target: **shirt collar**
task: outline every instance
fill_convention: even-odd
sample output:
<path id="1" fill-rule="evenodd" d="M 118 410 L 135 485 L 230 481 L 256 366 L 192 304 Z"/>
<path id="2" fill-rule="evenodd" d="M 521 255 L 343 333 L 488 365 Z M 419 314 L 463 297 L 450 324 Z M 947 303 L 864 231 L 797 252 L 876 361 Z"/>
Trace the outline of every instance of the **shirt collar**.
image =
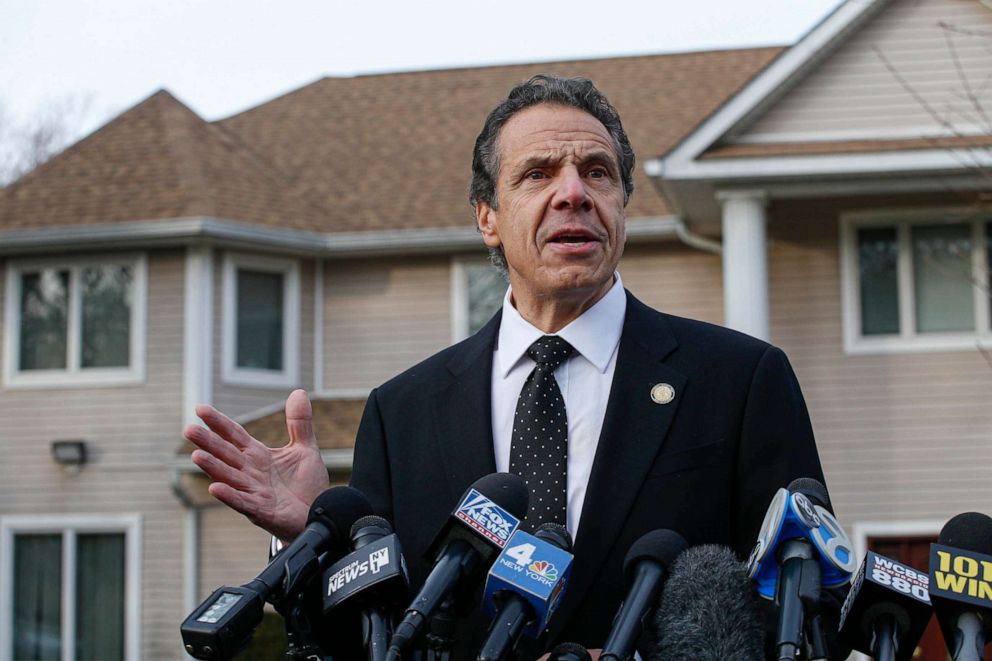
<path id="1" fill-rule="evenodd" d="M 614 273 L 614 285 L 600 300 L 556 334 L 568 342 L 601 373 L 605 372 L 620 340 L 626 309 L 626 297 L 619 273 Z M 509 288 L 504 298 L 498 341 L 498 367 L 500 375 L 505 378 L 510 371 L 524 356 L 528 347 L 545 333 L 525 320 L 511 304 L 511 291 Z"/>

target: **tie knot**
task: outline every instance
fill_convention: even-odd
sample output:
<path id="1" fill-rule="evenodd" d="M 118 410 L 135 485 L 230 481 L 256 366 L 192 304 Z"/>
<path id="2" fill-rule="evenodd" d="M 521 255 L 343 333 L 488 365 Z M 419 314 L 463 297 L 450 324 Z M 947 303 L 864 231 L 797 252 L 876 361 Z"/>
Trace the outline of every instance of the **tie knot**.
<path id="1" fill-rule="evenodd" d="M 558 336 L 550 335 L 545 335 L 531 344 L 526 354 L 540 366 L 555 369 L 565 361 L 574 352 L 574 348 L 566 341 Z"/>

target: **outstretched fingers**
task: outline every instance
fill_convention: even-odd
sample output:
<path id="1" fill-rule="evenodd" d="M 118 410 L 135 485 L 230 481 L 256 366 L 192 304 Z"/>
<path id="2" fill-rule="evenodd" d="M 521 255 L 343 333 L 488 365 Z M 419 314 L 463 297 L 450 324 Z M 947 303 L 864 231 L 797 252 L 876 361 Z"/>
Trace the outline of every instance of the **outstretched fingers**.
<path id="1" fill-rule="evenodd" d="M 210 430 L 198 425 L 188 425 L 184 430 L 184 437 L 204 451 L 216 457 L 233 468 L 240 469 L 244 467 L 244 457 L 240 449 Z"/>
<path id="2" fill-rule="evenodd" d="M 240 491 L 256 491 L 260 485 L 257 480 L 244 471 L 229 465 L 208 452 L 201 450 L 195 450 L 191 456 L 192 461 L 214 481 L 224 483 Z"/>
<path id="3" fill-rule="evenodd" d="M 197 416 L 217 435 L 239 448 L 245 450 L 262 444 L 247 433 L 243 427 L 227 416 L 208 405 L 198 405 L 195 410 Z"/>

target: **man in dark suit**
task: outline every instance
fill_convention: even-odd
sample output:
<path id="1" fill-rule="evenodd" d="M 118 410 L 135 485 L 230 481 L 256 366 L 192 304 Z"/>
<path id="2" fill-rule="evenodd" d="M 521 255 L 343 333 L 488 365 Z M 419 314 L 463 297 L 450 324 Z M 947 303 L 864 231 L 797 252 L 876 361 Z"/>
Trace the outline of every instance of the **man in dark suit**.
<path id="1" fill-rule="evenodd" d="M 633 155 L 615 110 L 589 81 L 540 76 L 518 87 L 490 115 L 475 146 L 471 195 L 483 240 L 507 272 L 511 287 L 502 311 L 479 333 L 397 376 L 370 394 L 357 437 L 352 484 L 367 495 L 378 513 L 390 519 L 403 542 L 414 583 L 419 586 L 430 567 L 421 556 L 464 490 L 483 474 L 521 467 L 516 393 L 536 374 L 535 360 L 520 347 L 544 336 L 560 336 L 574 352 L 553 374 L 568 418 L 567 488 L 560 486 L 569 508 L 560 515 L 575 537 L 573 579 L 550 627 L 549 644 L 567 639 L 591 647 L 601 647 L 623 593 L 622 562 L 631 543 L 657 527 L 677 530 L 691 543 L 724 543 L 745 557 L 774 491 L 800 476 L 823 479 L 804 402 L 786 356 L 766 343 L 726 329 L 658 313 L 623 291 L 616 269 L 625 244 L 624 209 L 632 191 Z M 289 539 L 301 529 L 308 503 L 326 484 L 309 421 L 309 404 L 299 390 L 287 402 L 290 445 L 268 451 L 213 408 L 197 409 L 211 431 L 190 427 L 186 435 L 201 448 L 192 459 L 215 480 L 210 492 L 273 533 Z M 458 637 L 460 659 L 477 650 L 484 626 L 479 620 L 464 627 Z M 532 474 L 529 484 L 533 497 L 558 498 Z"/>

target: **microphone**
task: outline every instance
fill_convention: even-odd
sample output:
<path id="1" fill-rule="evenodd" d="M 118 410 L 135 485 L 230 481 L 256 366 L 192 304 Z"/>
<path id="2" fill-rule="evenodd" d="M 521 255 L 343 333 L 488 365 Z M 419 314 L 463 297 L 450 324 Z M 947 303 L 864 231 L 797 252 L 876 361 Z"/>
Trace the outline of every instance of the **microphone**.
<path id="1" fill-rule="evenodd" d="M 280 608 L 299 594 L 320 570 L 320 556 L 326 553 L 334 557 L 344 551 L 347 540 L 345 533 L 355 520 L 371 513 L 371 505 L 362 493 L 349 487 L 334 487 L 321 493 L 311 505 L 307 527 L 292 543 L 275 556 L 256 578 L 240 587 L 220 587 L 191 613 L 181 625 L 181 632 L 186 651 L 194 658 L 208 660 L 229 658 L 248 644 L 255 629 L 262 620 L 264 602 L 268 602 Z"/>
<path id="2" fill-rule="evenodd" d="M 452 609 L 468 601 L 464 593 L 476 583 L 483 568 L 491 564 L 516 530 L 527 513 L 529 495 L 522 477 L 507 473 L 493 473 L 477 480 L 466 492 L 428 549 L 427 557 L 434 559 L 434 566 L 421 589 L 405 613 L 391 639 L 387 658 L 398 659 L 423 628 L 428 618 L 461 586 L 461 593 L 453 595 Z"/>
<path id="3" fill-rule="evenodd" d="M 727 659 L 746 661 L 761 661 L 764 657 L 764 631 L 762 615 L 753 585 L 748 576 L 746 565 L 738 559 L 728 547 L 717 545 L 703 545 L 686 549 L 674 562 L 648 633 L 652 638 L 644 658 L 648 661 L 723 661 Z"/>
<path id="4" fill-rule="evenodd" d="M 550 653 L 547 661 L 593 661 L 589 652 L 579 644 L 566 642 L 556 646 Z"/>
<path id="5" fill-rule="evenodd" d="M 839 634 L 840 639 L 850 647 L 882 661 L 910 661 L 929 621 L 932 610 L 928 594 L 929 578 L 927 573 L 918 571 L 869 550 L 842 607 Z"/>
<path id="6" fill-rule="evenodd" d="M 390 610 L 401 606 L 409 596 L 409 578 L 399 539 L 386 519 L 376 516 L 366 516 L 356 521 L 351 529 L 350 536 L 354 551 L 324 571 L 322 584 L 326 586 L 323 609 L 325 615 L 334 610 L 347 613 L 360 610 L 364 645 L 371 661 L 379 661 L 385 658 L 392 627 Z"/>
<path id="7" fill-rule="evenodd" d="M 818 609 L 822 587 L 838 587 L 847 583 L 856 567 L 850 540 L 829 509 L 829 500 L 824 486 L 816 480 L 801 478 L 776 493 L 767 512 L 749 561 L 749 576 L 755 581 L 758 594 L 767 599 L 773 599 L 779 608 L 776 635 L 776 651 L 778 660 L 793 661 L 802 643 L 804 629 L 810 624 L 811 634 L 806 637 L 818 647 L 812 658 L 826 658 L 826 651 L 819 625 Z"/>
<path id="8" fill-rule="evenodd" d="M 572 539 L 564 526 L 554 523 L 545 523 L 538 527 L 534 535 L 518 530 L 497 558 L 489 572 L 483 598 L 483 610 L 494 618 L 487 638 L 478 655 L 478 661 L 493 661 L 507 658 L 516 646 L 522 633 L 536 639 L 543 633 L 564 592 L 570 574 L 573 557 L 571 553 Z"/>
<path id="9" fill-rule="evenodd" d="M 929 591 L 932 604 L 949 650 L 954 661 L 980 661 L 984 655 L 984 649 L 992 631 L 992 517 L 977 512 L 961 513 L 949 520 L 940 532 L 937 543 L 931 545 L 929 569 L 930 580 Z"/>
<path id="10" fill-rule="evenodd" d="M 623 573 L 628 586 L 625 598 L 618 611 L 600 657 L 604 661 L 610 660 L 625 661 L 631 658 L 634 646 L 644 627 L 644 622 L 650 609 L 657 603 L 667 570 L 676 557 L 688 547 L 687 543 L 681 535 L 671 530 L 661 529 L 646 533 L 631 546 L 624 561 Z"/>

